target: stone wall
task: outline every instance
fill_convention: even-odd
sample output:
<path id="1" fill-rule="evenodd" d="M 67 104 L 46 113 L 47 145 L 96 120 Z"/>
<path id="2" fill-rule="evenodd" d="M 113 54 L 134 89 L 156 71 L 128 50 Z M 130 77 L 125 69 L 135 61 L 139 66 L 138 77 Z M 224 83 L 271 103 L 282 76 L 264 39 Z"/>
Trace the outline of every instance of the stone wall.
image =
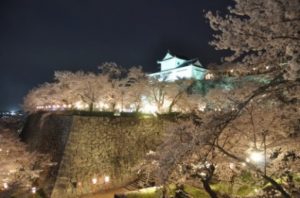
<path id="1" fill-rule="evenodd" d="M 68 138 L 73 119 L 72 116 L 64 114 L 42 113 L 37 113 L 29 116 L 26 121 L 21 134 L 21 139 L 28 144 L 29 150 L 33 151 L 37 151 L 42 153 L 49 154 L 51 161 L 57 163 L 57 165 L 50 167 L 44 175 L 43 173 L 43 179 L 41 184 L 47 194 L 51 194 L 55 183 L 58 170 L 64 151 L 66 143 L 68 140 Z"/>
<path id="2" fill-rule="evenodd" d="M 123 186 L 136 179 L 137 170 L 132 169 L 145 158 L 146 153 L 150 150 L 154 150 L 161 140 L 161 136 L 169 122 L 165 119 L 159 119 L 155 117 L 147 117 L 125 116 L 116 117 L 110 116 L 97 117 L 79 116 L 49 114 L 45 114 L 32 115 L 24 128 L 23 139 L 30 144 L 31 148 L 48 153 L 57 161 L 56 172 L 48 175 L 51 184 L 47 184 L 53 188 L 51 195 L 52 198 L 65 197 L 76 197 L 80 195 Z M 104 181 L 104 176 L 109 176 L 110 180 L 107 184 Z M 97 178 L 97 184 L 92 184 L 92 178 Z"/>
<path id="3" fill-rule="evenodd" d="M 60 166 L 55 186 L 51 197 L 56 198 L 63 196 L 66 197 L 74 197 L 77 195 L 84 194 L 106 189 L 120 187 L 135 179 L 136 172 L 132 168 L 144 159 L 145 155 L 149 150 L 153 150 L 160 140 L 160 135 L 164 130 L 164 122 L 153 117 L 149 118 L 125 117 L 84 117 L 74 116 L 71 131 Z M 110 177 L 109 183 L 104 182 L 105 175 Z M 92 184 L 92 178 L 97 178 L 97 184 Z"/>

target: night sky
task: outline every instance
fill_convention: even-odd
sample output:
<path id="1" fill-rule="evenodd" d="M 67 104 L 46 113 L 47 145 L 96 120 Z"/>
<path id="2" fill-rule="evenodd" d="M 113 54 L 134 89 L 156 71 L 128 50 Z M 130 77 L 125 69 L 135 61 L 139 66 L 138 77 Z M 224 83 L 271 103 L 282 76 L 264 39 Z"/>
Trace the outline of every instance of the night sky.
<path id="1" fill-rule="evenodd" d="M 72 70 L 97 71 L 97 67 L 104 62 L 112 61 L 126 67 L 142 65 L 146 72 L 153 72 L 158 71 L 159 67 L 155 62 L 163 57 L 168 49 L 175 54 L 183 55 L 192 58 L 198 57 L 204 66 L 209 63 L 219 61 L 223 52 L 216 51 L 208 45 L 208 41 L 212 39 L 212 32 L 204 16 L 203 10 L 219 10 L 223 11 L 233 2 L 229 0 L 127 0 L 13 0 L 0 0 L 0 110 L 18 110 L 23 98 L 29 90 L 46 81 L 52 81 L 54 70 Z"/>

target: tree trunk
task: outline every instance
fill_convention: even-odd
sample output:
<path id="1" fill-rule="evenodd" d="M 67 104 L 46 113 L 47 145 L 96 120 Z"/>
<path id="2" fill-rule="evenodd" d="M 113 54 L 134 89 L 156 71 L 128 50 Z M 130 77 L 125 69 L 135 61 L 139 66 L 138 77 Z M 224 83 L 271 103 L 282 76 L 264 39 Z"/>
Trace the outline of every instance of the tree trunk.
<path id="1" fill-rule="evenodd" d="M 202 179 L 203 186 L 206 192 L 209 194 L 211 198 L 218 198 L 217 194 L 212 190 L 209 184 L 209 181 L 207 180 Z"/>
<path id="2" fill-rule="evenodd" d="M 94 105 L 92 101 L 89 106 L 89 110 L 91 113 L 94 109 Z"/>
<path id="3" fill-rule="evenodd" d="M 172 111 L 172 109 L 175 104 L 174 100 L 173 100 L 170 105 L 168 111 L 168 113 L 171 113 Z"/>
<path id="4" fill-rule="evenodd" d="M 285 198 L 291 198 L 291 197 L 283 188 L 283 187 L 270 177 L 269 177 L 265 175 L 261 176 L 267 181 L 270 182 L 275 189 L 281 192 L 282 196 Z"/>

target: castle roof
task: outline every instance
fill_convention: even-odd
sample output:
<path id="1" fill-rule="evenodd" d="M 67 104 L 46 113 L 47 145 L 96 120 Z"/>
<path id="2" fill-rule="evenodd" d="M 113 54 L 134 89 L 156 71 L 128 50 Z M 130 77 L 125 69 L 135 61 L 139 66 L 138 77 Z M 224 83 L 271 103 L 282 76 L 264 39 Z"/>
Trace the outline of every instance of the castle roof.
<path id="1" fill-rule="evenodd" d="M 205 68 L 200 62 L 198 58 L 189 59 L 185 57 L 181 56 L 175 55 L 171 52 L 168 50 L 166 54 L 162 60 L 158 60 L 157 63 L 160 64 L 166 61 L 173 59 L 173 58 L 181 60 L 181 64 L 178 65 L 174 68 L 178 68 L 187 66 L 192 65 L 198 67 Z"/>

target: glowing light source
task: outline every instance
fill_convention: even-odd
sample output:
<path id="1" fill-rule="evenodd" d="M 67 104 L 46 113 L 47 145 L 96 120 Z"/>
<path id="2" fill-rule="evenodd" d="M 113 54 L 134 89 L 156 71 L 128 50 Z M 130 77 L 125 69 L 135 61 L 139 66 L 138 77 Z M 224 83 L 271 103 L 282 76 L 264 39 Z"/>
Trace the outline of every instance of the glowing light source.
<path id="1" fill-rule="evenodd" d="M 137 190 L 139 191 L 137 192 L 146 193 L 155 193 L 153 192 L 158 191 L 156 190 L 160 188 L 155 186 L 153 187 L 145 188 Z"/>
<path id="2" fill-rule="evenodd" d="M 154 114 L 158 111 L 157 110 L 156 106 L 152 105 L 148 103 L 146 103 L 146 105 L 145 103 L 141 109 L 142 112 L 146 113 L 150 113 Z"/>
<path id="3" fill-rule="evenodd" d="M 82 110 L 88 107 L 88 105 L 83 103 L 84 102 L 78 101 L 74 104 L 74 105 L 76 109 L 81 110 Z"/>
<path id="4" fill-rule="evenodd" d="M 155 152 L 151 150 L 147 153 L 145 154 L 147 155 L 155 155 Z"/>
<path id="5" fill-rule="evenodd" d="M 117 112 L 114 112 L 114 116 L 121 116 L 121 113 L 119 111 L 115 111 Z"/>
<path id="6" fill-rule="evenodd" d="M 8 185 L 6 182 L 4 183 L 3 184 L 4 189 L 8 189 Z"/>
<path id="7" fill-rule="evenodd" d="M 36 187 L 32 187 L 31 192 L 33 193 L 31 194 L 36 194 L 37 187 L 36 189 Z"/>
<path id="8" fill-rule="evenodd" d="M 97 182 L 97 178 L 93 178 L 92 181 L 93 184 L 96 184 Z"/>
<path id="9" fill-rule="evenodd" d="M 213 79 L 214 75 L 210 73 L 208 73 L 205 77 L 206 80 Z"/>
<path id="10" fill-rule="evenodd" d="M 249 158 L 250 156 L 250 160 L 252 160 L 252 161 L 257 163 L 262 162 L 264 161 L 264 157 L 263 152 L 259 151 L 253 151 L 251 152 Z"/>
<path id="11" fill-rule="evenodd" d="M 206 104 L 200 104 L 199 103 L 198 108 L 200 111 L 205 111 L 206 108 Z"/>
<path id="12" fill-rule="evenodd" d="M 106 183 L 110 182 L 110 177 L 109 176 L 105 176 L 104 179 L 104 183 Z"/>

